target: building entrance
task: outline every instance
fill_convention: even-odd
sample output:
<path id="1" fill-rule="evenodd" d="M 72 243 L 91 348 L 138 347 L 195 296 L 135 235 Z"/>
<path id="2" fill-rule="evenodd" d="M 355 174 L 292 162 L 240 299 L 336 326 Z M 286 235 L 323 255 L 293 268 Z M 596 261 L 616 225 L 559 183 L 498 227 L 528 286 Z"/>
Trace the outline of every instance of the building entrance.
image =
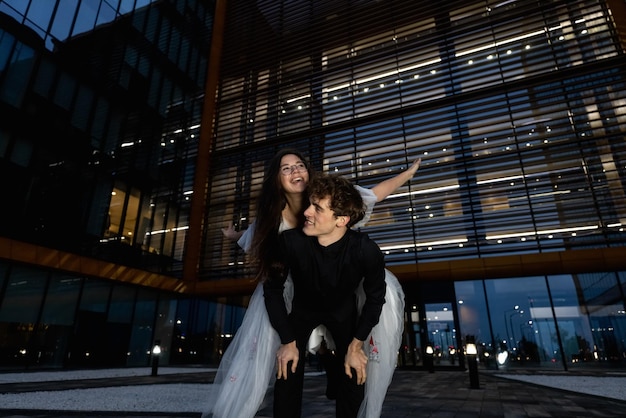
<path id="1" fill-rule="evenodd" d="M 425 327 L 426 331 L 424 344 L 425 344 L 427 354 L 432 350 L 434 365 L 438 367 L 443 367 L 447 366 L 458 367 L 461 363 L 459 349 L 461 345 L 459 340 L 456 325 L 457 321 L 453 304 L 449 302 L 442 303 L 429 303 L 425 304 Z"/>

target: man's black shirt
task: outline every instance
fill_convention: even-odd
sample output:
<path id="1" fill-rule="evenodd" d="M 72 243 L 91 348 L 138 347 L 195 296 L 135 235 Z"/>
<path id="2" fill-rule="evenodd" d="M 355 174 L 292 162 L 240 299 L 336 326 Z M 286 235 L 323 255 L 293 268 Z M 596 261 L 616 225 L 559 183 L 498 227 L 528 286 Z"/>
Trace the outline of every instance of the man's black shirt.
<path id="1" fill-rule="evenodd" d="M 284 272 L 268 278 L 264 284 L 265 302 L 271 323 L 278 333 L 283 344 L 293 341 L 296 337 L 295 330 L 291 329 L 283 296 L 283 288 L 288 272 L 291 276 L 294 284 L 294 294 L 292 308 L 292 314 L 318 318 L 322 324 L 326 320 L 340 319 L 353 315 L 356 308 L 356 290 L 362 281 L 366 298 L 356 324 L 353 337 L 363 341 L 378 322 L 386 292 L 384 261 L 383 255 L 376 243 L 370 239 L 366 234 L 350 230 L 338 241 L 326 247 L 320 245 L 316 237 L 309 237 L 300 229 L 292 229 L 281 233 L 281 251 L 285 268 Z"/>

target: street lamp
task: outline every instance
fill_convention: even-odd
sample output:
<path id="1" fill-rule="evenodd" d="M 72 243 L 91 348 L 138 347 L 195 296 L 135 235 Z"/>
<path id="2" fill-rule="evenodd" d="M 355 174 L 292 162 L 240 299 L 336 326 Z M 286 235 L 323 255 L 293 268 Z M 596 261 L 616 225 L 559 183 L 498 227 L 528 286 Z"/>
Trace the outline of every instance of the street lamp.
<path id="1" fill-rule="evenodd" d="M 471 342 L 466 343 L 466 354 L 468 359 L 468 363 L 470 382 L 470 387 L 474 389 L 479 389 L 479 380 L 477 360 L 477 349 L 476 345 L 472 339 Z"/>
<path id="2" fill-rule="evenodd" d="M 158 372 L 159 360 L 161 352 L 160 341 L 161 340 L 156 340 L 151 352 L 152 362 L 152 368 L 151 375 L 153 376 L 157 376 Z"/>
<path id="3" fill-rule="evenodd" d="M 426 347 L 424 360 L 426 364 L 427 369 L 429 373 L 434 373 L 434 351 L 433 347 L 431 343 L 428 343 Z"/>

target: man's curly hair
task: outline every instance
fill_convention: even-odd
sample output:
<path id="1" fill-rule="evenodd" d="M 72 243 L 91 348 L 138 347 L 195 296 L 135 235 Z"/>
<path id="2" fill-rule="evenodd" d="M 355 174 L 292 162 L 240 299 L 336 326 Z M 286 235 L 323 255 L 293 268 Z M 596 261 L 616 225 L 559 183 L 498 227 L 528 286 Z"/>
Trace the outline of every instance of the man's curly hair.
<path id="1" fill-rule="evenodd" d="M 347 226 L 349 228 L 362 220 L 365 214 L 365 206 L 361 195 L 350 181 L 342 177 L 335 175 L 318 175 L 309 182 L 308 189 L 309 197 L 319 199 L 329 198 L 330 209 L 334 212 L 335 216 L 349 216 L 350 220 Z"/>

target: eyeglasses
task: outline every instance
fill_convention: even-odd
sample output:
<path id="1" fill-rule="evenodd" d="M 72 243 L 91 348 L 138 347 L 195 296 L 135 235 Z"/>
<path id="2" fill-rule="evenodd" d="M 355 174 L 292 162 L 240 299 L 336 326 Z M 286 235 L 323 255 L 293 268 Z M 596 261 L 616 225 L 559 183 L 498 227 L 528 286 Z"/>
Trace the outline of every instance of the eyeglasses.
<path id="1" fill-rule="evenodd" d="M 307 171 L 307 166 L 303 163 L 301 162 L 294 165 L 281 167 L 280 171 L 283 176 L 287 176 L 291 174 L 296 171 L 299 172 Z"/>

